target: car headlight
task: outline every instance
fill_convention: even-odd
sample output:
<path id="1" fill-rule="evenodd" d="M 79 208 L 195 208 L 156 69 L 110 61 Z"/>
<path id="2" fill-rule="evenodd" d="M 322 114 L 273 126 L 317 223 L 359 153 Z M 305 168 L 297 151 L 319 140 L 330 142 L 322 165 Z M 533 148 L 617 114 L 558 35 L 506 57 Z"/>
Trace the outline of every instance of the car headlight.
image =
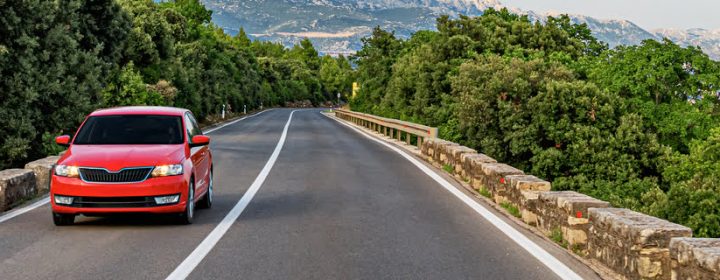
<path id="1" fill-rule="evenodd" d="M 153 170 L 151 175 L 154 177 L 172 176 L 179 175 L 183 174 L 183 166 L 180 164 L 175 164 L 173 165 L 164 165 L 156 166 Z"/>
<path id="2" fill-rule="evenodd" d="M 56 204 L 66 205 L 70 205 L 73 203 L 74 199 L 74 197 L 55 195 L 54 194 L 54 199 Z"/>
<path id="3" fill-rule="evenodd" d="M 64 177 L 77 178 L 79 177 L 79 169 L 77 166 L 57 165 L 56 164 L 54 171 L 55 175 Z"/>
<path id="4" fill-rule="evenodd" d="M 180 196 L 179 194 L 177 195 L 164 196 L 154 197 L 156 204 L 161 205 L 176 203 L 179 201 Z"/>

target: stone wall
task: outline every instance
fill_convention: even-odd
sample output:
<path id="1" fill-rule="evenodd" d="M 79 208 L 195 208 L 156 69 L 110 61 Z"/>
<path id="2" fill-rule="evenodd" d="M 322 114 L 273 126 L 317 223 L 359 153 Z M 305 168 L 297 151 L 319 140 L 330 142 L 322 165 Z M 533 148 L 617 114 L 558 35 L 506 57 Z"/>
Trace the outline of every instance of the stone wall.
<path id="1" fill-rule="evenodd" d="M 670 242 L 670 254 L 672 274 L 671 279 L 720 279 L 720 239 L 700 238 L 673 238 Z"/>
<path id="2" fill-rule="evenodd" d="M 524 175 L 523 171 L 502 163 L 485 163 L 481 164 L 482 175 L 481 183 L 484 188 L 492 194 L 492 197 L 496 203 L 502 203 L 508 201 L 508 186 L 505 177 L 511 175 Z"/>
<path id="3" fill-rule="evenodd" d="M 57 162 L 60 157 L 58 156 L 53 156 L 41 159 L 29 163 L 25 165 L 25 169 L 32 170 L 36 178 L 36 188 L 39 193 L 45 193 L 49 191 L 49 188 L 51 176 L 51 171 L 53 167 Z"/>
<path id="4" fill-rule="evenodd" d="M 586 195 L 571 191 L 549 191 L 540 193 L 536 209 L 538 217 L 538 228 L 543 232 L 549 235 L 556 231 L 560 232 L 564 241 L 575 249 L 585 249 L 587 245 L 590 226 L 590 222 L 588 218 L 588 209 L 593 207 L 602 208 L 609 207 L 610 203 L 599 200 Z"/>
<path id="5" fill-rule="evenodd" d="M 508 198 L 511 203 L 519 209 L 522 218 L 524 222 L 530 225 L 537 226 L 539 221 L 537 216 L 539 208 L 538 207 L 540 193 L 550 191 L 551 187 L 550 183 L 531 175 L 509 175 L 505 177 L 508 187 Z"/>
<path id="6" fill-rule="evenodd" d="M 475 150 L 464 146 L 456 145 L 449 145 L 443 151 L 446 155 L 444 156 L 445 160 L 444 165 L 449 165 L 452 169 L 454 173 L 460 177 L 463 172 L 463 155 L 475 154 L 478 152 Z"/>
<path id="7" fill-rule="evenodd" d="M 58 156 L 52 156 L 46 158 L 34 161 L 26 164 L 25 169 L 10 169 L 0 171 L 0 212 L 7 210 L 21 202 L 35 197 L 39 194 L 43 194 L 49 192 L 50 178 L 52 168 L 59 158 Z"/>
<path id="8" fill-rule="evenodd" d="M 597 261 L 627 279 L 720 279 L 720 239 L 693 239 L 689 228 L 626 209 L 612 208 L 610 203 L 571 191 L 551 191 L 551 183 L 531 175 L 464 146 L 440 139 L 425 139 L 420 148 L 421 154 L 427 161 L 440 168 L 450 166 L 454 175 L 491 198 L 497 203 L 509 204 L 517 208 L 523 221 L 575 252 Z"/>
<path id="9" fill-rule="evenodd" d="M 438 167 L 442 167 L 444 159 L 446 161 L 447 154 L 445 151 L 447 147 L 453 145 L 458 146 L 458 144 L 443 140 L 439 139 L 425 139 L 420 147 L 423 155 L 427 156 L 427 160 L 431 163 Z"/>
<path id="10" fill-rule="evenodd" d="M 4 211 L 25 199 L 35 196 L 37 192 L 34 173 L 30 170 L 22 169 L 9 169 L 0 171 L 0 211 Z"/>
<path id="11" fill-rule="evenodd" d="M 461 156 L 463 164 L 463 168 L 460 173 L 464 178 L 467 181 L 472 185 L 472 187 L 478 190 L 482 188 L 484 174 L 482 171 L 482 165 L 489 163 L 498 163 L 495 159 L 489 157 L 483 154 L 464 154 Z"/>
<path id="12" fill-rule="evenodd" d="M 589 257 L 596 259 L 615 271 L 631 279 L 671 279 L 670 243 L 673 237 L 689 237 L 693 234 L 690 229 L 664 220 L 625 209 L 615 208 L 589 208 L 591 226 L 589 234 L 589 242 L 588 247 Z"/>

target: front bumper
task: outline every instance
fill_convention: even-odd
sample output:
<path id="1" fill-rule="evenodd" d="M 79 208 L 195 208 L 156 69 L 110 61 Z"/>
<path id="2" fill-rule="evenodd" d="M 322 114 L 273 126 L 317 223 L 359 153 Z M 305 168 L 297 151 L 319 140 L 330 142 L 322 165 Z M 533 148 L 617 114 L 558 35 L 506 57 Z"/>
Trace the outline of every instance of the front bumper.
<path id="1" fill-rule="evenodd" d="M 179 213 L 185 210 L 187 198 L 187 181 L 184 176 L 173 176 L 154 178 L 149 178 L 143 182 L 137 183 L 117 184 L 89 183 L 76 178 L 69 178 L 52 175 L 50 191 L 52 208 L 53 212 L 65 214 L 101 214 L 124 213 Z M 163 196 L 180 194 L 179 202 L 168 205 L 158 205 L 154 203 L 153 197 Z M 58 195 L 75 198 L 75 202 L 71 205 L 62 205 L 55 203 L 55 195 Z"/>

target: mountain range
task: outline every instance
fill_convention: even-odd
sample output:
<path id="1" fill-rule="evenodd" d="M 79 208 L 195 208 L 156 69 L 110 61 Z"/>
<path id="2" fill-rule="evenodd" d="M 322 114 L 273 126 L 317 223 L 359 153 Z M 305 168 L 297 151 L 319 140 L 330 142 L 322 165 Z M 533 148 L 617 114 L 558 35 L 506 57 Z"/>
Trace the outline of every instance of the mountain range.
<path id="1" fill-rule="evenodd" d="M 344 0 L 202 0 L 207 7 L 213 11 L 213 22 L 231 34 L 237 33 L 241 27 L 254 39 L 273 41 L 290 46 L 305 38 L 310 38 L 321 53 L 328 54 L 351 54 L 362 47 L 361 38 L 369 35 L 373 27 L 379 26 L 387 30 L 393 30 L 398 37 L 406 38 L 419 30 L 435 29 L 435 21 L 438 16 L 445 14 L 452 16 L 464 15 L 479 16 L 488 8 L 500 9 L 506 6 L 496 0 L 360 0 L 356 1 Z M 607 20 L 579 15 L 569 15 L 575 23 L 586 23 L 596 37 L 614 47 L 620 45 L 635 45 L 647 39 L 661 40 L 667 38 L 683 46 L 699 46 L 715 60 L 720 60 L 720 30 L 691 29 L 687 30 L 670 29 L 647 30 L 627 20 Z M 511 11 L 521 14 L 527 14 L 531 19 L 542 20 L 551 14 L 543 14 L 507 7 Z"/>

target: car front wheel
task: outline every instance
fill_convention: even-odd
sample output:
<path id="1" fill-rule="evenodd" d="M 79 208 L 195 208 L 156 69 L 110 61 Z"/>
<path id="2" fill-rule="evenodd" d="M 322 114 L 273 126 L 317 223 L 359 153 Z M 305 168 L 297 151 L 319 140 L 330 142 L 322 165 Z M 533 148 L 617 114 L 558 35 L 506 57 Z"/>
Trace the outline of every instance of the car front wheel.
<path id="1" fill-rule="evenodd" d="M 204 197 L 199 203 L 198 206 L 200 208 L 207 209 L 212 207 L 213 199 L 213 175 L 212 170 L 209 175 L 209 179 L 208 188 Z"/>
<path id="2" fill-rule="evenodd" d="M 188 197 L 187 199 L 185 211 L 180 215 L 180 223 L 185 224 L 191 224 L 193 223 L 195 207 L 194 198 L 194 182 L 190 182 L 189 184 L 188 191 Z"/>
<path id="3" fill-rule="evenodd" d="M 53 217 L 53 221 L 56 226 L 65 226 L 74 224 L 75 216 L 76 215 L 68 214 L 53 213 L 55 212 L 52 213 Z"/>

